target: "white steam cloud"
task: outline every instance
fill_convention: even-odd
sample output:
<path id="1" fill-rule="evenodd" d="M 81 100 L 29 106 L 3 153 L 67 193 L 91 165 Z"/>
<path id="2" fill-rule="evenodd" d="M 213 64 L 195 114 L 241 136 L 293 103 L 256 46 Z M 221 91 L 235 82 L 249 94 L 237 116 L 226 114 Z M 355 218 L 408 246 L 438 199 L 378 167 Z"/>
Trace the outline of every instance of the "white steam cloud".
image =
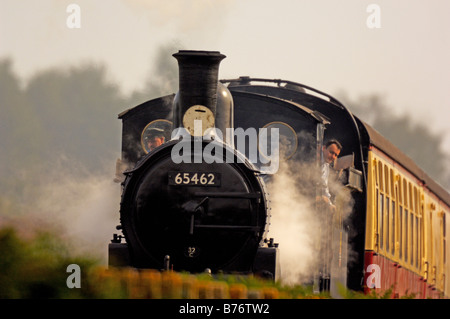
<path id="1" fill-rule="evenodd" d="M 116 226 L 119 222 L 120 192 L 120 185 L 113 182 L 115 162 L 111 160 L 106 162 L 104 172 L 93 173 L 82 166 L 66 158 L 61 158 L 50 174 L 43 174 L 40 183 L 33 199 L 24 205 L 28 211 L 20 219 L 26 223 L 19 226 L 19 230 L 31 233 L 40 230 L 49 230 L 61 236 L 71 249 L 71 254 L 87 254 L 106 264 L 107 260 L 108 245 Z"/>
<path id="2" fill-rule="evenodd" d="M 128 6 L 132 9 L 142 14 L 148 15 L 156 25 L 166 25 L 171 24 L 175 25 L 176 31 L 183 33 L 201 32 L 205 33 L 209 29 L 213 28 L 216 33 L 223 24 L 223 20 L 230 8 L 234 5 L 235 1 L 225 0 L 196 0 L 192 1 L 176 0 L 169 1 L 143 0 L 123 0 L 124 5 Z"/>
<path id="3" fill-rule="evenodd" d="M 283 161 L 277 174 L 273 176 L 272 180 L 268 185 L 270 193 L 271 209 L 271 223 L 269 231 L 271 235 L 280 246 L 281 280 L 283 283 L 294 284 L 301 283 L 310 279 L 314 267 L 317 263 L 316 253 L 317 251 L 318 230 L 319 225 L 315 215 L 314 206 L 311 200 L 298 186 L 299 179 L 305 179 L 302 175 L 305 171 L 300 169 L 297 174 L 293 174 L 294 170 Z"/>
<path id="4" fill-rule="evenodd" d="M 277 174 L 272 179 L 268 185 L 271 205 L 271 216 L 269 232 L 269 237 L 273 237 L 276 243 L 279 243 L 281 274 L 281 281 L 286 284 L 310 284 L 320 264 L 319 248 L 325 226 L 323 219 L 315 209 L 315 182 L 318 177 L 318 171 L 314 164 L 287 163 L 283 161 Z M 349 192 L 338 182 L 330 181 L 330 188 L 337 189 L 339 200 L 338 216 L 344 219 L 352 212 L 352 199 Z"/>

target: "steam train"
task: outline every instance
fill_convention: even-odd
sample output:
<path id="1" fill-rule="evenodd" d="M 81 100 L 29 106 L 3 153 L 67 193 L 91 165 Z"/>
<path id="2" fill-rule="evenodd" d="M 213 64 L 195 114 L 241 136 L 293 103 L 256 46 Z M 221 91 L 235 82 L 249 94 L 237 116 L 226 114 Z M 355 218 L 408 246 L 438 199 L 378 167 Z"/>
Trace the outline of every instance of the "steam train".
<path id="1" fill-rule="evenodd" d="M 218 73 L 220 61 L 226 57 L 217 51 L 180 51 L 173 55 L 179 64 L 179 89 L 177 93 L 153 99 L 119 114 L 122 124 L 122 158 L 118 160 L 116 177 L 122 186 L 119 233 L 115 234 L 109 246 L 109 265 L 197 272 L 253 273 L 276 279 L 280 278 L 280 248 L 269 235 L 271 210 L 266 181 L 277 173 L 273 168 L 277 161 L 319 164 L 321 151 L 325 141 L 331 137 L 339 140 L 344 147 L 335 166 L 342 187 L 352 198 L 351 214 L 344 213 L 338 194 L 334 194 L 337 208 L 333 224 L 323 239 L 331 248 L 326 267 L 318 270 L 317 279 L 319 289 L 334 290 L 340 283 L 353 290 L 382 292 L 391 289 L 393 298 L 413 294 L 419 298 L 437 298 L 450 296 L 450 277 L 449 246 L 446 241 L 449 230 L 450 195 L 397 148 L 333 97 L 313 88 L 296 82 L 245 77 L 219 81 Z M 147 142 L 156 130 L 164 143 L 152 150 Z M 278 158 L 269 156 L 271 132 L 276 137 Z M 257 132 L 256 140 L 248 136 L 237 140 L 234 128 L 240 132 Z M 318 183 L 310 183 L 311 197 L 317 192 Z M 259 142 L 268 137 L 268 144 Z"/>

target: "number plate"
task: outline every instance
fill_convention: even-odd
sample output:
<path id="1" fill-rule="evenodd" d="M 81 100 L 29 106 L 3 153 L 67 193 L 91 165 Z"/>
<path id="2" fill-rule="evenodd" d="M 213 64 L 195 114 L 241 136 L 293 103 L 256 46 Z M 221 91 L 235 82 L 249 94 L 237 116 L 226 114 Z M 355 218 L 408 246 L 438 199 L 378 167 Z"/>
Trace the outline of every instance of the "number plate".
<path id="1" fill-rule="evenodd" d="M 169 186 L 170 185 L 196 186 L 220 186 L 221 182 L 221 174 L 214 172 L 169 172 L 168 177 Z"/>

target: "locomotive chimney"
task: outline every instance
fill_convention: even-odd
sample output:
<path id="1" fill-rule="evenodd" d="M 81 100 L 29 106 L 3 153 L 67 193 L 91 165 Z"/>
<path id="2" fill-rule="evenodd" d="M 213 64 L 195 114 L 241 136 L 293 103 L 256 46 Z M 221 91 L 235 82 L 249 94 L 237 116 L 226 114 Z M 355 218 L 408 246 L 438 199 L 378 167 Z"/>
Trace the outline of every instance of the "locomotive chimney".
<path id="1" fill-rule="evenodd" d="M 193 136 L 208 138 L 204 133 L 206 129 L 213 128 L 220 129 L 225 142 L 233 142 L 225 137 L 226 128 L 233 128 L 233 104 L 231 95 L 227 88 L 218 81 L 219 64 L 226 56 L 217 51 L 191 51 L 182 50 L 172 55 L 177 59 L 179 67 L 179 90 L 174 101 L 173 124 L 175 129 L 180 128 L 178 134 L 189 134 Z M 194 122 L 199 123 L 201 122 L 202 126 L 200 131 L 194 126 Z M 211 134 L 216 136 L 214 129 Z"/>

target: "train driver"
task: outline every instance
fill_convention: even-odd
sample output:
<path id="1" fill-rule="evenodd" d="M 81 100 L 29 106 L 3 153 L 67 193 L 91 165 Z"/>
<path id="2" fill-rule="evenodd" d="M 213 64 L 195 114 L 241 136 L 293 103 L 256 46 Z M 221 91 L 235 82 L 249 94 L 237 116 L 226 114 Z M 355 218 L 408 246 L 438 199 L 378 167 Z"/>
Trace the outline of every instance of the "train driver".
<path id="1" fill-rule="evenodd" d="M 332 203 L 331 196 L 328 185 L 328 181 L 330 168 L 330 164 L 334 163 L 342 150 L 342 146 L 338 140 L 334 139 L 329 139 L 322 148 L 321 178 L 321 198 L 318 200 L 325 203 L 330 209 L 333 214 L 336 209 L 335 205 Z"/>
<path id="2" fill-rule="evenodd" d="M 159 128 L 153 128 L 149 129 L 146 137 L 145 138 L 147 149 L 149 152 L 161 145 L 165 142 L 164 130 Z"/>

